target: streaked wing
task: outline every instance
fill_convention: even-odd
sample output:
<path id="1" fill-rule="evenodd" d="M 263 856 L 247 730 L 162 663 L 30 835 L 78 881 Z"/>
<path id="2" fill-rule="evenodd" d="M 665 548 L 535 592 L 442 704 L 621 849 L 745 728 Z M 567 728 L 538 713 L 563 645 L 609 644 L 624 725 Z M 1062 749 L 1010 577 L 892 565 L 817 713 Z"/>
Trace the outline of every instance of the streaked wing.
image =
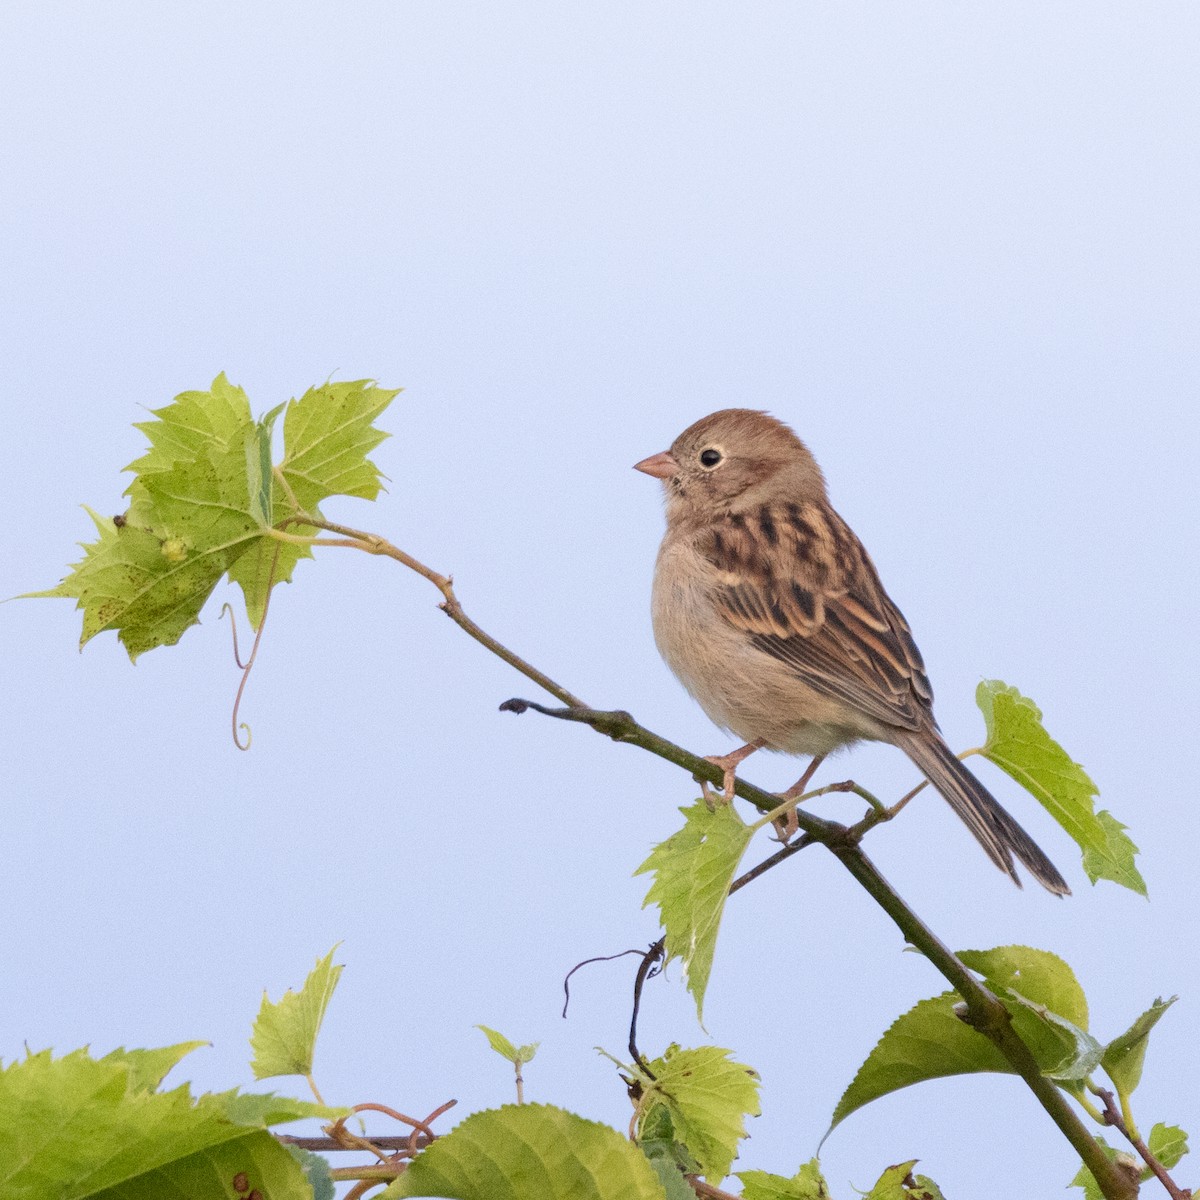
<path id="1" fill-rule="evenodd" d="M 748 514 L 730 514 L 708 530 L 701 548 L 717 573 L 716 604 L 724 619 L 750 634 L 756 647 L 794 669 L 807 685 L 886 724 L 915 730 L 929 723 L 932 694 L 923 663 L 904 618 L 885 593 L 867 553 L 848 526 L 829 506 L 809 502 L 767 506 Z"/>

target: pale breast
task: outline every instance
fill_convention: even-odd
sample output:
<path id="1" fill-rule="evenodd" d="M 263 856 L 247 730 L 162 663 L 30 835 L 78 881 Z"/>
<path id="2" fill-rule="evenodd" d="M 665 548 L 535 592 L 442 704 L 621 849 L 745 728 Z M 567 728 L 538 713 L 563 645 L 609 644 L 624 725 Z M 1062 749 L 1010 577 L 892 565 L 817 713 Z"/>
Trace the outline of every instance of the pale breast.
<path id="1" fill-rule="evenodd" d="M 807 755 L 823 754 L 857 740 L 881 736 L 877 723 L 843 703 L 814 691 L 790 668 L 755 647 L 748 636 L 725 621 L 712 603 L 713 568 L 688 540 L 668 537 L 660 548 L 653 585 L 652 616 L 656 645 L 667 664 L 714 723 L 747 742 L 762 740 L 772 749 Z"/>

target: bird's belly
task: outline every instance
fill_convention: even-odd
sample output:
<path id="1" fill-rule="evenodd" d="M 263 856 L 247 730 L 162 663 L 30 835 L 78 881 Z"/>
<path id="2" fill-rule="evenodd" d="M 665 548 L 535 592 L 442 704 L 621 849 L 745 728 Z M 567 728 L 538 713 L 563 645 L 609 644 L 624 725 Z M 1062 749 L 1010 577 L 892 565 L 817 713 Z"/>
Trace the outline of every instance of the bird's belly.
<path id="1" fill-rule="evenodd" d="M 771 749 L 798 755 L 822 755 L 860 739 L 880 737 L 876 723 L 845 704 L 820 693 L 805 683 L 796 671 L 754 646 L 747 635 L 726 622 L 713 607 L 704 582 L 681 572 L 664 572 L 660 566 L 655 579 L 652 607 L 655 640 L 664 660 L 713 722 L 747 742 L 761 740 Z"/>

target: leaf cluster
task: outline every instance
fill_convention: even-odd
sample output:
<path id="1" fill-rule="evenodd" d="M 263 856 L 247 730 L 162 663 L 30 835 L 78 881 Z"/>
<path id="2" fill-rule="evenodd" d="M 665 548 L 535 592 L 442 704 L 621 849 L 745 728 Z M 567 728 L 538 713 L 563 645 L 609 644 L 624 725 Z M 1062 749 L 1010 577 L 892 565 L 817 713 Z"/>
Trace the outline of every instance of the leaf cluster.
<path id="1" fill-rule="evenodd" d="M 55 588 L 29 595 L 73 598 L 83 612 L 82 645 L 101 632 L 115 630 L 132 659 L 155 647 L 174 644 L 198 620 L 201 609 L 223 575 L 241 588 L 252 626 L 261 626 L 274 584 L 290 581 L 298 560 L 311 556 L 310 540 L 317 531 L 299 517 L 321 518 L 320 504 L 336 494 L 375 500 L 383 478 L 367 456 L 386 436 L 373 422 L 398 393 L 364 380 L 318 386 L 254 419 L 246 393 L 221 374 L 208 392 L 184 392 L 137 427 L 149 438 L 149 450 L 126 468 L 134 477 L 126 491 L 128 511 L 107 519 L 88 508 L 99 538 L 83 546 L 85 556 Z M 279 463 L 273 461 L 272 438 L 281 413 L 283 453 Z"/>
<path id="2" fill-rule="evenodd" d="M 248 1198 L 254 1190 L 280 1200 L 311 1200 L 314 1192 L 301 1162 L 267 1131 L 273 1126 L 309 1117 L 337 1117 L 341 1110 L 276 1096 L 230 1092 L 193 1097 L 186 1085 L 167 1092 L 158 1089 L 163 1077 L 188 1053 L 204 1043 L 191 1042 L 155 1050 L 118 1050 L 97 1060 L 82 1049 L 56 1059 L 46 1050 L 0 1069 L 0 1194 L 8 1200 L 39 1200 L 50 1195 L 65 1200 L 141 1200 L 164 1195 L 227 1196 L 234 1180 L 242 1182 L 241 1194 Z"/>

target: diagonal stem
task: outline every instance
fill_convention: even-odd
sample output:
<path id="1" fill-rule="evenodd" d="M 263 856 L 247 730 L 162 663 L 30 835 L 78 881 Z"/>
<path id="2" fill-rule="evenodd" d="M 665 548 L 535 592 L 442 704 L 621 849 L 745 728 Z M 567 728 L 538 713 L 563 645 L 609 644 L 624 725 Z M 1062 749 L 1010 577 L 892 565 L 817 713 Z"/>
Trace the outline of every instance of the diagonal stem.
<path id="1" fill-rule="evenodd" d="M 302 511 L 281 523 L 305 525 L 341 535 L 343 540 L 331 541 L 316 539 L 303 539 L 306 543 L 342 546 L 394 559 L 434 584 L 442 594 L 444 601 L 438 606 L 471 637 L 566 705 L 582 707 L 582 702 L 563 687 L 491 636 L 466 615 L 454 591 L 452 578 L 439 573 L 380 536 L 316 518 Z"/>
<path id="2" fill-rule="evenodd" d="M 1058 1086 L 1042 1074 L 1030 1049 L 1014 1030 L 1007 1010 L 899 896 L 857 844 L 861 832 L 796 808 L 796 823 L 805 836 L 803 845 L 816 840 L 827 847 L 899 928 L 909 944 L 921 952 L 965 1000 L 964 1021 L 991 1040 L 1028 1087 L 1094 1176 L 1106 1200 L 1136 1200 L 1137 1184 L 1111 1163 Z M 616 741 L 634 745 L 717 785 L 724 779 L 720 768 L 640 725 L 627 711 L 596 711 L 485 632 L 464 613 L 453 590 L 452 579 L 433 570 L 381 537 L 299 513 L 280 524 L 302 524 L 337 534 L 355 549 L 392 558 L 433 583 L 444 597 L 441 607 L 466 633 L 561 702 L 566 708 L 554 709 L 529 701 L 512 699 L 500 707 L 518 714 L 531 709 L 556 718 L 586 724 Z M 735 793 L 766 814 L 777 807 L 780 799 L 738 778 Z"/>
<path id="3" fill-rule="evenodd" d="M 1166 1168 L 1144 1141 L 1131 1120 L 1126 1096 L 1122 1095 L 1119 1108 L 1114 1092 L 1104 1088 L 1095 1088 L 1095 1094 L 1105 1103 L 1101 1119 L 1107 1124 L 1117 1129 L 1134 1148 L 1173 1200 L 1190 1200 L 1192 1192 L 1178 1187 Z"/>

